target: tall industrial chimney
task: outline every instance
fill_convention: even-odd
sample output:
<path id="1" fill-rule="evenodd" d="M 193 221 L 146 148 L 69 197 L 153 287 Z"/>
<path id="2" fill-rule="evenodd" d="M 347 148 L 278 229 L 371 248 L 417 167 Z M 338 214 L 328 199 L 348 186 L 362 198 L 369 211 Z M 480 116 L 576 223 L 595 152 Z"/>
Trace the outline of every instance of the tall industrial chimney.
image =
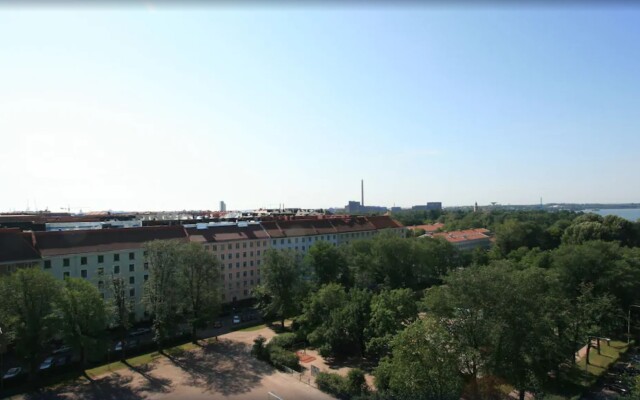
<path id="1" fill-rule="evenodd" d="M 361 206 L 364 207 L 364 181 L 362 178 L 361 183 Z"/>

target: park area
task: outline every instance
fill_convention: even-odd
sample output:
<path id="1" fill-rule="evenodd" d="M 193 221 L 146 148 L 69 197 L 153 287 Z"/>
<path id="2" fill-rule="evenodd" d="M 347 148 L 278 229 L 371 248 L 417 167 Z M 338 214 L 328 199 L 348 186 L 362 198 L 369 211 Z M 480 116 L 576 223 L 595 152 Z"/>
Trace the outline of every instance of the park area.
<path id="1" fill-rule="evenodd" d="M 300 381 L 296 376 L 279 371 L 266 363 L 257 360 L 250 355 L 250 348 L 254 338 L 260 335 L 269 339 L 275 335 L 271 329 L 264 327 L 256 329 L 240 330 L 201 342 L 197 345 L 190 344 L 167 350 L 163 354 L 155 353 L 130 359 L 125 363 L 118 362 L 87 371 L 87 376 L 19 396 L 14 396 L 13 399 L 112 399 L 117 400 L 190 398 L 188 399 L 208 399 L 219 398 L 239 400 L 248 399 L 269 399 L 268 393 L 272 392 L 284 400 L 295 399 L 309 399 L 328 400 L 332 397 Z"/>

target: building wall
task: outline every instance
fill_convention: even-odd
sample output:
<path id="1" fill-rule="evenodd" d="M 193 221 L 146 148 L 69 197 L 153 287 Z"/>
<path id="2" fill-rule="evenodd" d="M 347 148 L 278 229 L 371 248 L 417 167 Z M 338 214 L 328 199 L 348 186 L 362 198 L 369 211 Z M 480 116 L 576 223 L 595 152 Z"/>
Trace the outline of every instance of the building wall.
<path id="1" fill-rule="evenodd" d="M 39 263 L 41 268 L 50 273 L 56 278 L 62 280 L 68 277 L 83 278 L 93 283 L 100 291 L 105 299 L 109 300 L 108 280 L 113 275 L 123 277 L 127 286 L 127 295 L 130 299 L 137 319 L 144 319 L 144 308 L 142 304 L 143 286 L 149 274 L 143 248 L 134 248 L 107 252 L 81 253 L 51 256 L 43 256 Z"/>

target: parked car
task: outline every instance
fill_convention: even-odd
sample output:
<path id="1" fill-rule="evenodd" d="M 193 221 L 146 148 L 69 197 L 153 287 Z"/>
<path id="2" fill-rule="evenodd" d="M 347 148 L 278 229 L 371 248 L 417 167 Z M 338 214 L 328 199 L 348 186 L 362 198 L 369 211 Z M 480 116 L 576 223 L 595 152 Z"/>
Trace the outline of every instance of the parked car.
<path id="1" fill-rule="evenodd" d="M 24 374 L 24 370 L 20 367 L 13 367 L 15 368 L 10 368 L 3 376 L 2 380 L 13 380 L 18 378 Z"/>
<path id="2" fill-rule="evenodd" d="M 39 369 L 41 371 L 47 371 L 51 369 L 53 367 L 55 358 L 51 356 L 49 356 L 40 364 Z"/>
<path id="3" fill-rule="evenodd" d="M 139 343 L 138 340 L 132 339 L 126 341 L 125 345 L 126 349 L 131 349 L 137 347 Z M 123 347 L 123 343 L 122 341 L 118 341 L 114 347 L 114 351 L 122 351 Z"/>
<path id="4" fill-rule="evenodd" d="M 69 346 L 65 346 L 67 345 L 63 346 L 62 346 L 56 349 L 51 353 L 54 355 L 64 354 L 70 352 L 71 352 L 72 348 Z"/>
<path id="5" fill-rule="evenodd" d="M 130 334 L 130 336 L 139 336 L 151 333 L 151 329 L 149 328 L 140 328 L 133 330 Z"/>
<path id="6" fill-rule="evenodd" d="M 605 389 L 613 391 L 622 395 L 624 395 L 628 394 L 629 390 L 626 386 L 619 384 L 611 383 L 613 384 L 607 384 L 605 385 Z"/>
<path id="7" fill-rule="evenodd" d="M 239 324 L 241 321 L 241 317 L 238 315 L 234 315 L 233 318 L 233 323 L 235 324 Z"/>

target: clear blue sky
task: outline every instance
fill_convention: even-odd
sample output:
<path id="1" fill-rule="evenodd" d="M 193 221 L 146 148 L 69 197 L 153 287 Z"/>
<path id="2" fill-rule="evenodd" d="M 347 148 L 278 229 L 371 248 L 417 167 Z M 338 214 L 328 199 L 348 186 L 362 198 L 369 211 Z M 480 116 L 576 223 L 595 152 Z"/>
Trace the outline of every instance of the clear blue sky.
<path id="1" fill-rule="evenodd" d="M 360 179 L 365 178 L 365 204 L 406 206 L 441 200 L 445 206 L 495 202 L 511 204 L 546 202 L 640 202 L 638 175 L 640 152 L 640 8 L 528 8 L 492 9 L 488 5 L 474 9 L 434 7 L 365 8 L 277 7 L 262 9 L 222 7 L 170 9 L 143 3 L 138 7 L 118 9 L 0 9 L 0 210 L 32 208 L 102 210 L 217 209 L 219 199 L 235 210 L 265 206 L 331 207 L 359 199 Z"/>

